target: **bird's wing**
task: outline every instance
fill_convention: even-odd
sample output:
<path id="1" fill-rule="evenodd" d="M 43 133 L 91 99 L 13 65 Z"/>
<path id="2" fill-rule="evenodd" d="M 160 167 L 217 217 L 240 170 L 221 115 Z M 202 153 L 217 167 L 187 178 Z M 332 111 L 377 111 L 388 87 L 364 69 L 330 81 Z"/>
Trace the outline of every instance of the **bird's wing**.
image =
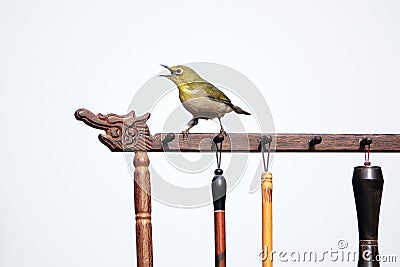
<path id="1" fill-rule="evenodd" d="M 229 106 L 233 105 L 232 104 L 231 101 L 225 94 L 212 84 L 210 83 L 208 83 L 203 86 L 206 88 L 204 88 L 207 93 L 207 97 L 215 101 L 227 104 Z"/>

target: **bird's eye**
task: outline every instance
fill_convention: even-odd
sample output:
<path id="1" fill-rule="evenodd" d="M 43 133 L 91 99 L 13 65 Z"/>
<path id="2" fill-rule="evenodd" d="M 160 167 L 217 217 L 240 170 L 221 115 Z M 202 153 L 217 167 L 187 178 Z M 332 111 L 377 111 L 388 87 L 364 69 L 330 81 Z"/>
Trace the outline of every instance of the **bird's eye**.
<path id="1" fill-rule="evenodd" d="M 175 71 L 176 74 L 179 75 L 183 74 L 183 70 L 181 68 L 177 68 Z"/>

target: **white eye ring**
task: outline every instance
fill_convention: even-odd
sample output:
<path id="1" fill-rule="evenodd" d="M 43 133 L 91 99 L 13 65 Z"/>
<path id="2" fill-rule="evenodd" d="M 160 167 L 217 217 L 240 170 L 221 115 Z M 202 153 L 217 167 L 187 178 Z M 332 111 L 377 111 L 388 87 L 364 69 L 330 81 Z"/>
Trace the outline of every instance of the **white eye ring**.
<path id="1" fill-rule="evenodd" d="M 175 71 L 176 74 L 179 75 L 183 74 L 183 70 L 181 68 L 177 68 Z"/>

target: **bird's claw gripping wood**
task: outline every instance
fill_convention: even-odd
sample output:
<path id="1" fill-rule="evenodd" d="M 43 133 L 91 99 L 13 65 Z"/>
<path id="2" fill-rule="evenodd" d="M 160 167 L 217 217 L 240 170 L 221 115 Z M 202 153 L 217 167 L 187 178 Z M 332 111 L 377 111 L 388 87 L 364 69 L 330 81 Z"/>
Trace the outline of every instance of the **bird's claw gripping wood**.
<path id="1" fill-rule="evenodd" d="M 189 129 L 185 130 L 182 131 L 183 139 L 190 137 L 189 136 Z"/>
<path id="2" fill-rule="evenodd" d="M 227 132 L 222 128 L 220 130 L 220 134 L 226 136 L 228 136 Z"/>
<path id="3" fill-rule="evenodd" d="M 198 124 L 198 118 L 194 118 L 192 119 L 187 123 L 187 127 L 186 129 L 182 131 L 183 137 L 183 138 L 187 137 L 188 139 L 189 131 L 190 129 L 194 127 L 194 126 Z"/>
<path id="4" fill-rule="evenodd" d="M 183 139 L 188 138 L 189 136 L 189 129 L 190 131 L 189 127 L 188 129 L 182 131 Z M 224 136 L 228 136 L 227 132 L 222 128 L 221 127 L 219 134 L 220 135 Z"/>

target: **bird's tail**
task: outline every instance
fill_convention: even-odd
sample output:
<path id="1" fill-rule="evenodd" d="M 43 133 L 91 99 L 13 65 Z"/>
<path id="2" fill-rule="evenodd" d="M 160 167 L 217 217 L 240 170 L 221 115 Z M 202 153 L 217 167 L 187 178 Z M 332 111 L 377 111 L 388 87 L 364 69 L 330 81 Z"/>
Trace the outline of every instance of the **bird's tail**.
<path id="1" fill-rule="evenodd" d="M 232 105 L 231 108 L 238 114 L 252 115 L 248 112 L 246 111 L 245 111 L 239 107 L 234 105 Z"/>

